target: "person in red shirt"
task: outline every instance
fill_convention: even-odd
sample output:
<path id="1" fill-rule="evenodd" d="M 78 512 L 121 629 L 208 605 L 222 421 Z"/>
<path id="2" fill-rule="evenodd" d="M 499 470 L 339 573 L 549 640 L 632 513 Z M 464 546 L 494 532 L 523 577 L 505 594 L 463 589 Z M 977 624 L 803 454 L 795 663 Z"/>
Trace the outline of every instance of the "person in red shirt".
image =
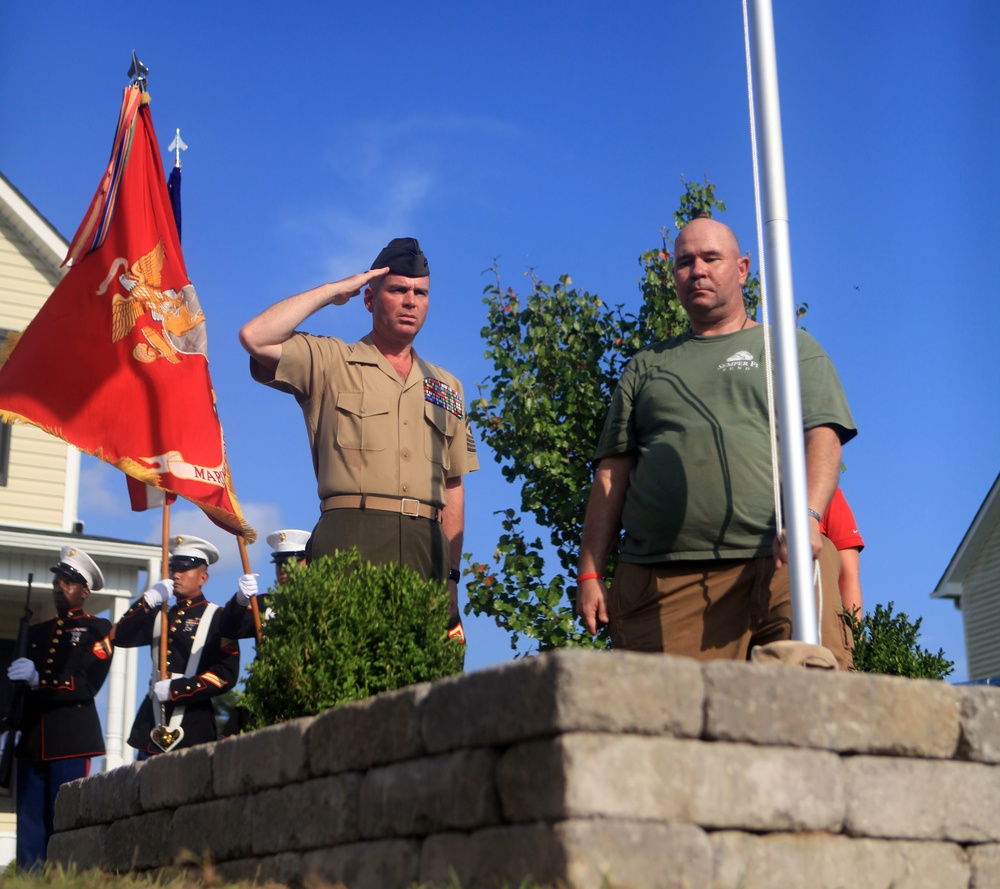
<path id="1" fill-rule="evenodd" d="M 820 523 L 820 533 L 830 539 L 837 548 L 840 564 L 839 589 L 844 608 L 860 619 L 863 613 L 859 565 L 859 555 L 865 544 L 858 530 L 856 520 L 839 486 L 835 491 L 830 503 Z"/>

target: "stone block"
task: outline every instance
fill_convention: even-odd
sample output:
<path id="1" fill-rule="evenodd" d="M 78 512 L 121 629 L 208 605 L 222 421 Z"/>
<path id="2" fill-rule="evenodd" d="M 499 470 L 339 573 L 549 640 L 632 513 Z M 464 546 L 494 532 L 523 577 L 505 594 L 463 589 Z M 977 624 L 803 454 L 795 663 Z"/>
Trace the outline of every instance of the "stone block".
<path id="1" fill-rule="evenodd" d="M 258 856 L 286 851 L 310 849 L 353 841 L 358 838 L 358 802 L 361 777 L 359 773 L 346 773 L 341 775 L 319 778 L 277 789 L 262 791 L 252 798 L 252 841 L 253 853 Z"/>
<path id="2" fill-rule="evenodd" d="M 964 757 L 976 761 L 1000 764 L 1000 688 L 985 686 L 983 687 L 964 687 L 956 690 L 960 699 L 962 735 L 961 752 Z"/>
<path id="3" fill-rule="evenodd" d="M 176 851 L 171 839 L 172 811 L 160 810 L 154 812 L 120 820 L 108 825 L 104 837 L 106 870 L 120 872 L 170 866 L 173 862 Z"/>
<path id="4" fill-rule="evenodd" d="M 472 746 L 494 746 L 571 731 L 598 731 L 672 735 L 680 737 L 698 737 L 703 723 L 703 689 L 700 664 L 692 659 L 640 653 L 562 650 L 519 660 L 434 683 L 421 706 L 421 730 L 427 750 L 431 753 Z"/>
<path id="5" fill-rule="evenodd" d="M 54 830 L 59 831 L 66 831 L 84 826 L 81 810 L 81 803 L 84 783 L 89 778 L 83 778 L 61 784 L 56 797 L 53 818 Z"/>
<path id="6" fill-rule="evenodd" d="M 417 707 L 427 692 L 428 685 L 418 685 L 329 709 L 317 716 L 306 732 L 309 773 L 318 776 L 348 771 L 365 770 L 371 766 L 419 756 L 424 752 L 420 736 Z"/>
<path id="7" fill-rule="evenodd" d="M 419 871 L 420 853 L 420 841 L 397 839 L 349 844 L 304 854 L 301 867 L 303 878 L 307 885 L 325 885 L 344 886 L 350 889 L 406 889 L 414 885 Z"/>
<path id="8" fill-rule="evenodd" d="M 693 826 L 629 821 L 574 820 L 551 824 L 540 823 L 489 828 L 469 834 L 457 833 L 438 834 L 427 838 L 422 847 L 420 882 L 446 886 L 453 873 L 462 889 L 495 889 L 502 886 L 517 886 L 527 879 L 574 889 L 594 889 L 599 886 L 640 887 L 647 889 L 691 889 L 711 886 L 712 862 L 711 848 L 706 833 Z"/>
<path id="9" fill-rule="evenodd" d="M 968 762 L 942 762 L 858 756 L 844 761 L 844 782 L 847 806 L 844 831 L 856 836 L 935 840 L 979 843 L 1000 841 L 1000 767 Z"/>
<path id="10" fill-rule="evenodd" d="M 243 882 L 266 887 L 281 886 L 302 886 L 302 866 L 303 856 L 299 853 L 290 852 L 258 858 L 246 858 L 220 863 L 213 868 L 214 872 L 225 884 Z"/>
<path id="11" fill-rule="evenodd" d="M 949 758 L 955 755 L 960 737 L 960 709 L 957 691 L 945 682 L 805 669 L 771 665 L 719 661 L 703 664 L 706 702 L 705 738 L 900 756 Z"/>
<path id="12" fill-rule="evenodd" d="M 307 774 L 305 734 L 314 717 L 306 717 L 229 738 L 215 744 L 212 762 L 214 796 L 238 796 L 266 788 L 304 780 Z"/>
<path id="13" fill-rule="evenodd" d="M 820 833 L 756 835 L 722 831 L 709 835 L 714 854 L 714 876 L 713 889 L 799 889 L 817 887 L 864 889 L 963 889 L 969 885 L 969 866 L 964 851 L 957 844 L 856 839 Z"/>
<path id="14" fill-rule="evenodd" d="M 735 827 L 752 830 L 839 830 L 845 809 L 839 757 L 830 752 L 638 736 L 579 733 L 513 746 L 502 755 L 497 767 L 497 785 L 506 819 L 513 821 L 554 820 L 597 817 L 690 823 L 709 828 Z"/>
<path id="15" fill-rule="evenodd" d="M 139 776 L 139 796 L 142 810 L 146 812 L 166 808 L 171 808 L 212 798 L 213 794 L 212 777 L 212 762 L 213 744 L 201 744 L 196 746 L 158 755 L 146 760 Z"/>
<path id="16" fill-rule="evenodd" d="M 494 783 L 494 773 L 497 756 L 494 750 L 478 749 L 461 751 L 374 768 L 365 775 L 360 794 L 360 824 L 362 837 L 417 836 L 448 829 L 471 829 L 500 821 L 500 811 Z"/>
<path id="17" fill-rule="evenodd" d="M 142 810 L 139 792 L 139 774 L 146 763 L 138 762 L 113 769 L 84 779 L 84 784 L 81 788 L 78 817 L 81 825 L 105 824 L 140 814 Z"/>
<path id="18" fill-rule="evenodd" d="M 47 861 L 67 867 L 73 865 L 78 871 L 105 867 L 105 854 L 104 841 L 106 826 L 99 825 L 56 833 L 50 838 L 47 849 Z"/>
<path id="19" fill-rule="evenodd" d="M 995 844 L 970 846 L 967 850 L 971 872 L 971 878 L 969 884 L 969 889 L 995 889 L 1000 886 L 1000 846 Z"/>
<path id="20" fill-rule="evenodd" d="M 199 860 L 221 861 L 245 857 L 252 854 L 253 821 L 251 797 L 225 797 L 220 799 L 182 806 L 175 810 L 170 832 L 174 850 L 188 851 Z"/>

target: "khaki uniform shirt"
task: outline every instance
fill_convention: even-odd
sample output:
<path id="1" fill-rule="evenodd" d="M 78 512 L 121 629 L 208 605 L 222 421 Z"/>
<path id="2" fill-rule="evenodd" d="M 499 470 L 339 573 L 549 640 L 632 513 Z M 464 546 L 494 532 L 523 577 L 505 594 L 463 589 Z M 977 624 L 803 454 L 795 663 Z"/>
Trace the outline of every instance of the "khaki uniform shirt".
<path id="1" fill-rule="evenodd" d="M 260 382 L 294 395 L 302 410 L 308 433 L 320 499 L 336 495 L 364 494 L 412 498 L 441 508 L 446 503 L 446 481 L 478 469 L 478 459 L 459 381 L 449 373 L 420 359 L 414 350 L 412 367 L 404 384 L 369 336 L 350 345 L 337 338 L 296 333 L 282 345 L 282 355 L 273 377 L 252 360 L 252 375 Z"/>

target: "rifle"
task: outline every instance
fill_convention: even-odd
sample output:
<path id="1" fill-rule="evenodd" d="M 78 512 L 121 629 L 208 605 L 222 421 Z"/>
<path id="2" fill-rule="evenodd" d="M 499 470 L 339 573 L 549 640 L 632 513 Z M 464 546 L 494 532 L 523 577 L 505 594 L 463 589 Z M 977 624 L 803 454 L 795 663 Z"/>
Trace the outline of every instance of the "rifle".
<path id="1" fill-rule="evenodd" d="M 27 683 L 23 681 L 15 681 L 9 710 L 5 721 L 7 734 L 6 740 L 0 760 L 0 788 L 6 789 L 10 786 L 16 737 L 22 722 Z M 32 590 L 33 574 L 29 573 L 26 599 L 24 613 L 20 621 L 14 652 L 14 659 L 27 657 L 29 628 L 32 615 L 30 604 Z"/>

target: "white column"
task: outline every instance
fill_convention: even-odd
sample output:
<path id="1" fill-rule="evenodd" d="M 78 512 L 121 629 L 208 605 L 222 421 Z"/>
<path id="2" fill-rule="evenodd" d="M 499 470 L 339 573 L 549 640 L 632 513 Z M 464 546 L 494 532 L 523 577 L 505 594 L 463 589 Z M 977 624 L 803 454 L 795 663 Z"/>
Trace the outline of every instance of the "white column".
<path id="1" fill-rule="evenodd" d="M 123 733 L 123 710 L 126 706 L 127 658 L 121 657 L 129 650 L 119 649 L 113 657 L 108 679 L 108 688 L 107 707 L 105 723 L 106 729 L 104 769 L 109 770 L 124 764 L 125 737 Z M 129 593 L 116 594 L 112 602 L 112 620 L 115 624 L 122 617 L 129 607 Z"/>
<path id="2" fill-rule="evenodd" d="M 126 677 L 124 708 L 122 720 L 122 726 L 123 738 L 127 739 L 134 721 L 137 710 L 136 698 L 138 653 L 147 649 L 130 648 L 125 650 L 126 654 Z M 125 743 L 123 759 L 126 764 L 134 762 L 136 750 Z"/>

